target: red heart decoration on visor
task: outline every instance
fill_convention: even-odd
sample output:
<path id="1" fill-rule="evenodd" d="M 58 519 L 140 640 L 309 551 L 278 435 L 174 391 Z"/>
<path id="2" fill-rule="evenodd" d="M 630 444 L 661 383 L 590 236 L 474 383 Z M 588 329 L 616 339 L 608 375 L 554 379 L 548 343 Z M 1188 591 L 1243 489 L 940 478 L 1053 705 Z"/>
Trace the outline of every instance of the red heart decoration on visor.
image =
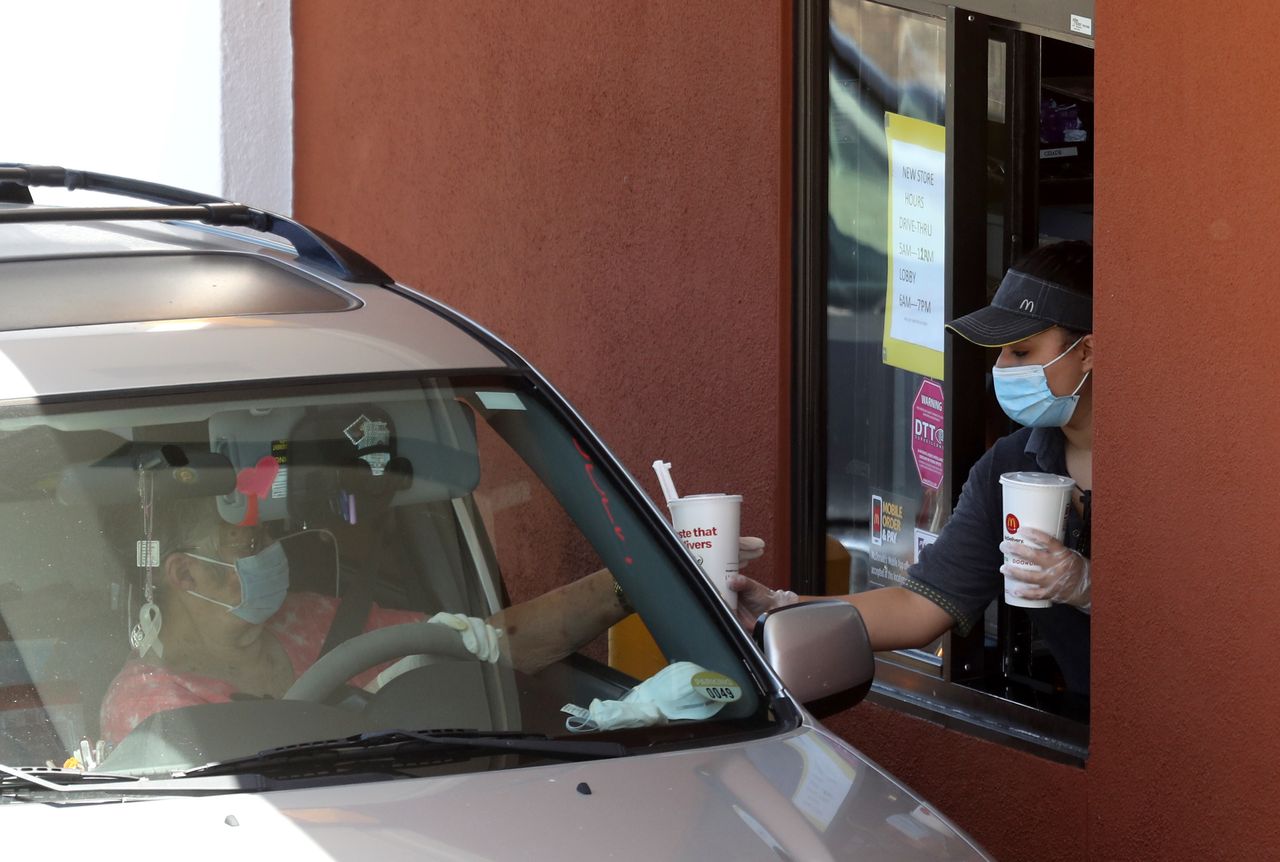
<path id="1" fill-rule="evenodd" d="M 258 522 L 258 500 L 267 498 L 279 473 L 279 463 L 270 455 L 261 457 L 254 466 L 244 468 L 237 473 L 236 491 L 248 497 L 246 516 L 239 526 L 255 526 Z"/>

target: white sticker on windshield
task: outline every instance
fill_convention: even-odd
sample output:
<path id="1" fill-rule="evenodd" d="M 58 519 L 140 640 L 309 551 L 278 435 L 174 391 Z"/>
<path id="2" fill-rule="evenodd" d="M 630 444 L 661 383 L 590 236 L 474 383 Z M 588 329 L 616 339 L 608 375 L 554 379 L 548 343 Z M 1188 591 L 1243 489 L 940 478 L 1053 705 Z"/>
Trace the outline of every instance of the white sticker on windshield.
<path id="1" fill-rule="evenodd" d="M 488 410 L 525 410 L 525 407 L 517 394 L 510 392 L 483 392 L 477 391 L 476 395 Z"/>
<path id="2" fill-rule="evenodd" d="M 382 476 L 391 458 L 390 453 L 384 452 L 376 452 L 358 456 L 370 466 L 371 474 L 375 477 Z"/>
<path id="3" fill-rule="evenodd" d="M 384 421 L 370 419 L 363 414 L 344 429 L 344 433 L 351 443 L 360 449 L 388 445 L 390 441 L 390 435 L 388 423 Z"/>
<path id="4" fill-rule="evenodd" d="M 288 468 L 282 465 L 278 470 L 276 477 L 273 482 L 270 489 L 270 498 L 275 499 L 283 498 L 287 495 L 288 479 Z"/>

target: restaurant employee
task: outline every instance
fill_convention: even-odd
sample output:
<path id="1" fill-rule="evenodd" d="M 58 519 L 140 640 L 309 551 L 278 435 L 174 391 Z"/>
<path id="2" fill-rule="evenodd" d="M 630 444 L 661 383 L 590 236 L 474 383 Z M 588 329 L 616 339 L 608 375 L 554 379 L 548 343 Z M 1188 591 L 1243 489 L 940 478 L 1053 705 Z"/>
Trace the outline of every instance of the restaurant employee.
<path id="1" fill-rule="evenodd" d="M 1028 599 L 1050 599 L 1052 606 L 1026 610 L 1060 666 L 1068 690 L 1087 695 L 1089 682 L 1090 582 L 1090 540 L 1093 426 L 1092 248 L 1087 242 L 1073 241 L 1041 246 L 1008 271 L 989 306 L 950 322 L 947 327 L 977 345 L 1001 349 L 992 372 L 995 394 L 1006 414 L 1023 428 L 998 440 L 972 468 L 953 514 L 934 543 L 925 547 L 902 585 L 838 597 L 859 608 L 875 651 L 925 646 L 951 628 L 964 635 L 980 622 L 987 605 L 1003 592 L 1003 573 L 1026 583 L 1018 593 Z M 1070 476 L 1076 483 L 1063 542 L 1024 527 L 1019 534 L 1043 546 L 1040 551 L 1019 543 L 1003 543 L 1001 473 L 1029 470 Z M 745 626 L 751 627 L 760 613 L 799 600 L 793 592 L 773 590 L 740 575 L 731 577 L 730 587 L 739 592 L 738 615 Z M 1040 567 L 1041 573 L 1003 565 L 1006 552 Z"/>

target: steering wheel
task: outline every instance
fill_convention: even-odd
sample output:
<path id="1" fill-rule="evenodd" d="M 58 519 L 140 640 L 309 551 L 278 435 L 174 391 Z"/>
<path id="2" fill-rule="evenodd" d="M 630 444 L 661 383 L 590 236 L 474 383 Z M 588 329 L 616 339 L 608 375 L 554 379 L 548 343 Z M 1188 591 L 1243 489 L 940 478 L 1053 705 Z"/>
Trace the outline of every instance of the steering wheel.
<path id="1" fill-rule="evenodd" d="M 398 657 L 423 654 L 446 658 L 479 661 L 464 645 L 460 633 L 446 626 L 422 621 L 389 626 L 359 635 L 338 645 L 304 672 L 285 693 L 284 699 L 321 702 L 348 680 L 361 672 Z"/>

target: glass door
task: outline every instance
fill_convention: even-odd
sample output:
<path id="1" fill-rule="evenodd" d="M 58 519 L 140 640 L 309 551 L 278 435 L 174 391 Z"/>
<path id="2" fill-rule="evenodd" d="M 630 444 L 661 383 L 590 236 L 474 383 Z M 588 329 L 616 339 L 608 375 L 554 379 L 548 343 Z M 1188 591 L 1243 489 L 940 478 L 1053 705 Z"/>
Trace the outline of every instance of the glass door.
<path id="1" fill-rule="evenodd" d="M 991 395 L 992 354 L 946 335 L 943 322 L 986 304 L 1009 265 L 1044 241 L 1090 237 L 1092 221 L 1092 49 L 1087 39 L 1059 40 L 1028 26 L 923 0 L 826 0 L 805 26 L 805 7 L 800 10 L 801 43 L 798 87 L 796 445 L 799 481 L 794 512 L 798 537 L 793 586 L 803 591 L 837 594 L 894 587 L 945 525 L 971 466 L 997 438 L 1014 430 Z M 1087 744 L 1087 704 L 1066 697 L 1052 659 L 1037 640 L 1024 613 L 996 600 L 968 637 L 951 632 L 929 645 L 882 655 L 878 686 L 905 692 L 917 704 L 936 700 L 939 710 L 987 715 L 990 727 L 1021 727 L 1025 737 L 1057 737 L 1071 757 L 1083 757 Z M 802 553 L 810 544 L 826 549 L 820 556 Z"/>

